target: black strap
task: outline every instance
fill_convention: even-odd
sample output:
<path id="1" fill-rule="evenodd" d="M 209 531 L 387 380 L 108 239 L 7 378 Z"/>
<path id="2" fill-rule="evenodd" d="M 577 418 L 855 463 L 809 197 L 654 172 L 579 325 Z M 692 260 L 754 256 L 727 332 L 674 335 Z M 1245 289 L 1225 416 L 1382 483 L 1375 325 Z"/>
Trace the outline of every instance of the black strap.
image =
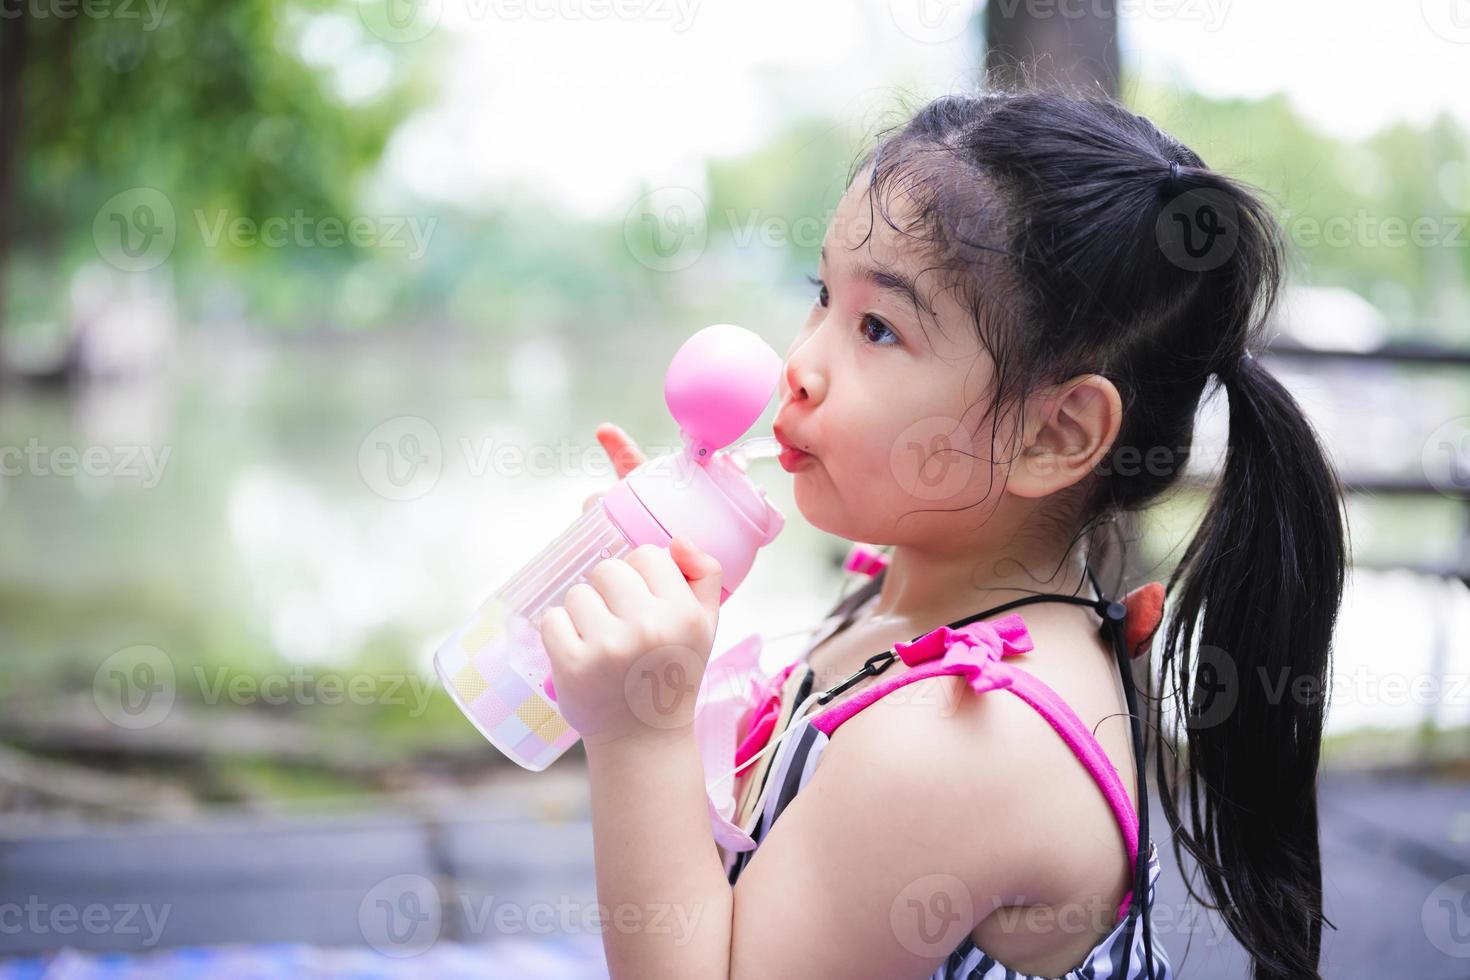
<path id="1" fill-rule="evenodd" d="M 1136 764 L 1136 786 L 1139 847 L 1134 869 L 1132 894 L 1124 940 L 1126 944 L 1120 977 L 1126 978 L 1130 969 L 1133 937 L 1138 919 L 1142 918 L 1148 977 L 1152 980 L 1155 976 L 1150 917 L 1140 912 L 1147 900 L 1148 834 L 1149 807 L 1145 773 L 1143 736 L 1126 637 L 1126 606 L 1121 602 L 1107 599 L 1090 564 L 1085 572 L 1098 598 L 1089 600 L 1080 596 L 1058 593 L 1042 593 L 1022 597 L 965 617 L 946 625 L 955 630 L 1014 608 L 1034 603 L 1052 601 L 1092 607 L 1103 620 L 1099 631 L 1111 641 L 1124 689 Z M 902 658 L 892 649 L 869 657 L 860 669 L 817 697 L 817 704 L 824 705 L 865 678 L 881 674 Z M 925 633 L 910 641 L 918 641 Z"/>
<path id="2" fill-rule="evenodd" d="M 1139 847 L 1134 872 L 1133 891 L 1124 938 L 1125 948 L 1120 977 L 1127 978 L 1131 967 L 1132 944 L 1137 922 L 1142 918 L 1147 977 L 1154 980 L 1156 972 L 1151 933 L 1151 917 L 1142 912 L 1147 900 L 1148 881 L 1147 876 L 1149 836 L 1149 802 L 1146 782 L 1143 735 L 1126 636 L 1126 607 L 1117 602 L 1109 604 L 1104 626 L 1112 635 L 1113 646 L 1125 694 L 1136 765 L 1136 786 Z M 1102 589 L 1090 566 L 1086 570 L 1094 589 L 1102 602 Z"/>

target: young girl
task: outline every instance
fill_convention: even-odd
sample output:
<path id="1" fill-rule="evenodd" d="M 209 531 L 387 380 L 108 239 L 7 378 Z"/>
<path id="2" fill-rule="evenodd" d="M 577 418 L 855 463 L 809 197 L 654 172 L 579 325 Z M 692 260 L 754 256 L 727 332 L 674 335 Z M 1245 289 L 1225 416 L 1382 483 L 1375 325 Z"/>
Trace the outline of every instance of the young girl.
<path id="1" fill-rule="evenodd" d="M 736 854 L 715 845 L 694 728 L 694 691 L 710 655 L 721 591 L 719 564 L 684 539 L 603 562 L 542 620 L 559 704 L 586 745 L 604 945 L 613 977 L 1171 977 L 1151 911 L 1159 861 L 1145 822 L 1143 731 L 1171 731 L 1155 762 L 1171 838 L 1200 864 L 1211 901 L 1252 958 L 1255 978 L 1316 977 L 1323 917 L 1315 790 L 1331 637 L 1343 586 L 1345 547 L 1340 490 L 1322 447 L 1294 400 L 1253 355 L 1283 271 L 1280 233 L 1260 200 L 1143 118 L 1103 98 L 1028 91 L 940 98 L 880 138 L 858 165 L 824 238 L 812 312 L 788 349 L 775 428 L 802 515 L 833 536 L 892 546 L 887 567 L 837 608 L 799 661 L 768 682 L 766 703 L 743 722 L 745 765 L 739 789 L 757 846 Z M 1125 607 L 1097 578 L 1106 530 L 1180 482 L 1201 396 L 1218 386 L 1229 403 L 1229 435 L 1219 484 L 1169 583 L 1173 610 L 1161 644 L 1159 697 L 1134 693 L 1128 659 L 1157 623 L 1160 595 L 1137 590 Z M 623 474 L 642 458 L 620 429 L 598 433 Z M 1185 784 L 1191 801 L 1187 826 L 1175 800 Z"/>

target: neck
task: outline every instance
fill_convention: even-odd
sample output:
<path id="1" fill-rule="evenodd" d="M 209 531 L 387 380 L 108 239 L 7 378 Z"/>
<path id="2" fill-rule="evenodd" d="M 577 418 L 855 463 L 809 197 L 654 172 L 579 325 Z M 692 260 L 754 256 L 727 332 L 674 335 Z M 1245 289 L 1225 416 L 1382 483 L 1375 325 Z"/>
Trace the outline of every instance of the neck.
<path id="1" fill-rule="evenodd" d="M 1054 592 L 1089 597 L 1093 596 L 1085 572 L 1085 556 L 1074 548 L 1064 555 L 1055 549 L 1001 549 L 987 548 L 958 552 L 915 545 L 897 545 L 892 554 L 870 617 L 885 620 L 904 620 L 919 626 L 958 619 L 984 608 L 1038 592 Z"/>

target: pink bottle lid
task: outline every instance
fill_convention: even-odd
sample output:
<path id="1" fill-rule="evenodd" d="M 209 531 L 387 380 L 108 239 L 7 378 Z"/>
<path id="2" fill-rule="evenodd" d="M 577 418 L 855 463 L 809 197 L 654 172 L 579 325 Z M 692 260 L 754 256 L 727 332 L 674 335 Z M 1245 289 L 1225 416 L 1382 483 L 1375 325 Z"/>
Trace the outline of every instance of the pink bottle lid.
<path id="1" fill-rule="evenodd" d="M 762 338 L 750 331 L 728 323 L 703 328 L 684 342 L 673 357 L 665 379 L 665 399 L 685 441 L 685 450 L 646 461 L 603 495 L 602 502 L 612 520 L 635 546 L 645 543 L 667 546 L 674 536 L 685 536 L 722 563 L 722 602 L 745 577 L 759 548 L 771 542 L 784 526 L 784 518 L 728 454 L 719 452 L 739 437 L 759 418 L 778 386 L 783 359 Z"/>

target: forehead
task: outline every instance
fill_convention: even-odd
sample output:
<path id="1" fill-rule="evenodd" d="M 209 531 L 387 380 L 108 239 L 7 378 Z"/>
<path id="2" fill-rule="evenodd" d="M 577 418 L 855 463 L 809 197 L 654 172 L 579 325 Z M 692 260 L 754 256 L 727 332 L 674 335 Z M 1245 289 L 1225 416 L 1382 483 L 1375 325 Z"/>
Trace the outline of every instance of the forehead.
<path id="1" fill-rule="evenodd" d="M 932 256 L 928 233 L 916 226 L 917 208 L 911 196 L 890 185 L 881 195 L 870 187 L 867 170 L 853 180 L 836 208 L 824 239 L 823 252 L 830 286 L 840 282 L 861 304 L 882 298 L 922 330 L 922 338 L 935 353 L 947 357 L 973 357 L 980 347 L 975 325 L 948 285 L 947 274 Z M 907 298 L 897 289 L 879 290 L 878 283 L 896 279 L 907 280 L 918 300 Z"/>
<path id="2" fill-rule="evenodd" d="M 842 263 L 850 260 L 878 264 L 908 273 L 915 262 L 918 241 L 906 238 L 903 231 L 912 228 L 916 207 L 910 196 L 892 188 L 885 188 L 882 194 L 870 187 L 868 171 L 864 171 L 848 186 L 835 210 L 824 240 L 828 261 Z"/>

